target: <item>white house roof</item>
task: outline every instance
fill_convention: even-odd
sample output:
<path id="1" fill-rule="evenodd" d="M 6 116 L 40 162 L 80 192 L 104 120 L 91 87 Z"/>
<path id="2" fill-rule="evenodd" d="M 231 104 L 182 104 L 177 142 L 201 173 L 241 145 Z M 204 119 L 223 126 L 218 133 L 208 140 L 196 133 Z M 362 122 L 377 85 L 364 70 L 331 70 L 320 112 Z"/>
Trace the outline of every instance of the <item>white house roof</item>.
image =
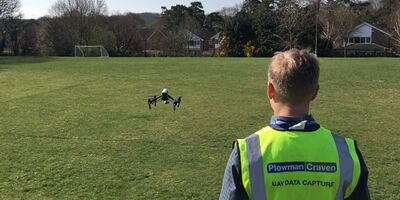
<path id="1" fill-rule="evenodd" d="M 197 35 L 190 31 L 187 31 L 188 36 L 190 39 L 191 40 L 197 40 L 204 41 L 204 39 L 203 39 Z"/>
<path id="2" fill-rule="evenodd" d="M 396 41 L 400 42 L 400 40 L 399 40 L 395 38 L 394 38 L 392 34 L 388 33 L 385 31 L 381 29 L 366 22 L 364 22 L 360 24 L 354 28 L 352 34 L 355 34 L 353 33 L 357 34 L 356 32 L 364 26 L 367 26 L 371 28 L 379 31 L 388 36 L 392 39 Z"/>
<path id="3" fill-rule="evenodd" d="M 391 37 L 393 36 L 391 34 L 386 32 L 381 29 L 377 28 L 377 27 L 370 24 L 366 22 L 364 22 L 354 28 L 353 30 L 356 30 L 363 26 L 368 26 L 381 32 Z"/>
<path id="4" fill-rule="evenodd" d="M 211 37 L 210 39 L 215 39 L 213 38 L 218 39 L 220 36 L 221 32 L 218 32 L 218 33 Z"/>

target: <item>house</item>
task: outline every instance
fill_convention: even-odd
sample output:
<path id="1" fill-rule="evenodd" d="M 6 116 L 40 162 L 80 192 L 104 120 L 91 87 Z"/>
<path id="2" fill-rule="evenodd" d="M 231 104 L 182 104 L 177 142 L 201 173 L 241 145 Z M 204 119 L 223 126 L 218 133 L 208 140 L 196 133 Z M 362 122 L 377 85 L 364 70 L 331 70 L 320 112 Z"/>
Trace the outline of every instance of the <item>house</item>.
<path id="1" fill-rule="evenodd" d="M 140 45 L 142 50 L 142 54 L 145 56 L 157 56 L 162 54 L 162 46 L 163 42 L 167 39 L 166 33 L 165 35 L 161 30 L 152 28 L 143 28 L 139 30 L 140 40 Z"/>
<path id="2" fill-rule="evenodd" d="M 218 33 L 214 35 L 211 37 L 209 42 L 210 46 L 210 50 L 212 51 L 212 55 L 215 56 L 215 55 L 219 55 L 220 39 L 221 32 L 218 32 Z"/>
<path id="3" fill-rule="evenodd" d="M 400 42 L 391 36 L 392 35 L 366 22 L 364 22 L 353 29 L 349 35 L 347 43 L 345 45 L 345 51 L 346 55 L 351 56 L 386 56 L 394 54 L 396 48 L 395 44 Z"/>
<path id="4" fill-rule="evenodd" d="M 195 33 L 190 31 L 187 31 L 187 45 L 185 48 L 187 52 L 188 55 L 197 56 L 202 55 L 213 56 L 218 55 L 219 43 L 219 37 L 220 33 L 211 32 L 206 30 L 202 30 Z"/>
<path id="5" fill-rule="evenodd" d="M 204 39 L 190 31 L 187 31 L 186 36 L 187 40 L 186 45 L 187 46 L 183 48 L 187 51 L 188 56 L 189 55 L 196 56 L 202 55 L 204 46 Z"/>
<path id="6" fill-rule="evenodd" d="M 142 50 L 141 55 L 147 56 L 174 55 L 183 55 L 195 56 L 210 55 L 218 55 L 217 51 L 219 47 L 219 34 L 207 31 L 200 31 L 195 33 L 191 31 L 187 30 L 183 32 L 184 45 L 182 45 L 182 49 L 174 53 L 170 50 L 165 50 L 165 45 L 171 43 L 171 35 L 164 34 L 160 29 L 147 28 L 139 29 L 139 35 L 140 47 Z"/>

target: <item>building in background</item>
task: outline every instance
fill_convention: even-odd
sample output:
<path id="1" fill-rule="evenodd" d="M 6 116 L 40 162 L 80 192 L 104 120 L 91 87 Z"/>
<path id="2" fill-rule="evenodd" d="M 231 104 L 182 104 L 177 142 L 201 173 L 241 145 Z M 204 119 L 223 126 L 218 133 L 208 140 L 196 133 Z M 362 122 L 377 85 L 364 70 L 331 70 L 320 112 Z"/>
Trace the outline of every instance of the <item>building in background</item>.
<path id="1" fill-rule="evenodd" d="M 158 56 L 163 54 L 163 43 L 167 38 L 166 34 L 164 34 L 161 30 L 152 28 L 143 28 L 139 30 L 141 43 L 142 55 L 147 56 Z"/>
<path id="2" fill-rule="evenodd" d="M 187 55 L 194 56 L 198 56 L 202 55 L 204 48 L 204 39 L 190 31 L 187 31 L 186 36 L 187 40 L 185 48 L 184 46 L 186 53 L 187 51 Z"/>
<path id="3" fill-rule="evenodd" d="M 395 44 L 399 42 L 390 34 L 366 22 L 364 22 L 353 29 L 348 38 L 348 40 L 345 46 L 346 55 L 349 56 L 393 56 L 397 54 L 397 50 Z"/>
<path id="4" fill-rule="evenodd" d="M 219 55 L 219 51 L 220 43 L 219 43 L 221 32 L 216 33 L 218 34 L 213 35 L 210 39 L 209 43 L 210 45 L 210 49 L 212 52 L 211 56 L 217 56 Z"/>

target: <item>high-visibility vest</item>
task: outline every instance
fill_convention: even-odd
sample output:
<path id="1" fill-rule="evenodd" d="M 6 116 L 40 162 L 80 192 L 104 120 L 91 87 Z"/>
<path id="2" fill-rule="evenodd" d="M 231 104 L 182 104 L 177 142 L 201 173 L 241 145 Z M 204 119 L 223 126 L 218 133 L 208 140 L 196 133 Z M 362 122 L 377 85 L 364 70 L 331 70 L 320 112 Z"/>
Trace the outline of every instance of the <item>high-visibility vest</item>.
<path id="1" fill-rule="evenodd" d="M 360 177 L 360 163 L 356 151 L 354 141 L 350 139 L 339 136 L 322 127 L 315 131 L 308 132 L 300 131 L 277 131 L 268 126 L 244 139 L 239 139 L 236 144 L 240 154 L 242 181 L 244 187 L 250 199 L 259 200 L 287 200 L 300 199 L 315 200 L 341 200 L 349 197 L 356 186 Z"/>

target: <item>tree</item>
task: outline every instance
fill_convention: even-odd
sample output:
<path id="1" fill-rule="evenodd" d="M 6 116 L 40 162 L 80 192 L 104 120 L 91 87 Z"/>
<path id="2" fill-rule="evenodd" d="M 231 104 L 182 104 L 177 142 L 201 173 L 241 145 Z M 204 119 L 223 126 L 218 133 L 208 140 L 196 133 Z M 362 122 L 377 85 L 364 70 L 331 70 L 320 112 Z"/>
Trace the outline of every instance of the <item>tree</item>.
<path id="1" fill-rule="evenodd" d="M 144 26 L 144 22 L 141 18 L 136 15 L 132 13 L 130 13 L 123 15 L 116 15 L 110 16 L 108 20 L 110 29 L 113 34 L 115 38 L 115 44 L 114 42 L 115 52 L 116 56 L 133 56 L 136 52 L 140 50 L 140 43 L 141 43 L 139 34 L 138 29 L 143 26 Z M 109 53 L 113 53 L 112 51 Z"/>
<path id="2" fill-rule="evenodd" d="M 178 31 L 180 27 L 182 27 L 184 23 L 185 19 L 185 17 L 188 17 L 186 12 L 187 8 L 186 6 L 182 5 L 177 5 L 175 6 L 171 6 L 170 10 L 165 7 L 162 7 L 161 21 L 163 25 L 165 30 L 174 31 Z"/>
<path id="3" fill-rule="evenodd" d="M 250 41 L 255 45 L 254 56 L 268 56 L 273 55 L 273 52 L 296 47 L 304 48 L 305 47 L 312 47 L 315 33 L 314 29 L 315 23 L 310 23 L 309 19 L 315 17 L 315 10 L 312 4 L 307 4 L 298 0 L 246 0 L 241 11 L 228 21 L 224 30 L 224 35 L 228 37 L 231 42 L 230 47 L 233 49 L 228 51 L 228 55 L 242 56 L 243 46 Z"/>
<path id="4" fill-rule="evenodd" d="M 227 36 L 223 35 L 220 39 L 220 43 L 219 56 L 228 56 L 228 51 L 230 47 L 230 40 Z"/>
<path id="5" fill-rule="evenodd" d="M 320 21 L 322 28 L 322 34 L 323 38 L 328 40 L 335 48 L 344 47 L 344 54 L 346 57 L 346 50 L 345 45 L 348 39 L 350 34 L 356 25 L 358 25 L 362 20 L 362 10 L 354 4 L 355 5 L 351 6 L 343 2 L 330 0 L 321 8 L 320 17 Z"/>
<path id="6" fill-rule="evenodd" d="M 209 14 L 205 17 L 204 23 L 204 27 L 206 30 L 218 32 L 222 30 L 225 22 L 224 18 L 217 12 L 213 12 Z"/>
<path id="7" fill-rule="evenodd" d="M 335 13 L 336 3 L 331 0 L 324 4 L 321 8 L 321 9 L 319 13 L 319 22 L 322 28 L 321 33 L 322 38 L 326 40 L 325 46 L 324 48 L 326 49 L 338 46 L 336 43 L 338 40 L 338 34 L 336 28 L 336 22 L 337 24 Z"/>
<path id="8" fill-rule="evenodd" d="M 295 0 L 282 0 L 280 8 L 278 11 L 280 16 L 279 19 L 279 32 L 275 34 L 275 38 L 277 38 L 279 43 L 282 43 L 283 50 L 286 49 L 290 49 L 299 46 L 299 35 L 300 37 L 302 27 L 300 27 L 302 18 L 305 14 L 302 11 L 299 6 Z"/>
<path id="9" fill-rule="evenodd" d="M 10 29 L 15 28 L 10 26 L 14 25 L 11 22 L 16 18 L 20 18 L 20 16 L 18 13 L 20 6 L 20 1 L 18 0 L 0 0 L 0 54 L 2 53 L 5 47 L 7 41 L 7 37 L 8 37 L 10 33 Z"/>
<path id="10" fill-rule="evenodd" d="M 203 27 L 205 19 L 206 18 L 204 12 L 203 7 L 201 2 L 192 2 L 190 8 L 183 5 L 179 5 L 173 6 L 169 9 L 162 7 L 161 21 L 165 31 L 171 31 L 176 32 L 180 30 L 185 29 L 196 32 L 200 31 Z"/>
<path id="11" fill-rule="evenodd" d="M 226 22 L 229 18 L 230 19 L 238 13 L 241 9 L 239 9 L 243 6 L 239 5 L 235 5 L 237 6 L 229 7 L 225 7 L 220 10 L 219 13 L 224 19 Z"/>
<path id="12" fill-rule="evenodd" d="M 392 29 L 393 35 L 397 41 L 396 45 L 399 47 L 400 47 L 400 5 L 396 7 L 396 8 L 393 12 L 391 16 L 392 21 L 391 19 L 390 23 L 393 28 Z"/>
<path id="13" fill-rule="evenodd" d="M 10 17 L 14 17 L 18 11 L 20 7 L 20 1 L 18 0 L 0 0 L 0 19 L 8 18 Z"/>
<path id="14" fill-rule="evenodd" d="M 349 38 L 350 34 L 355 26 L 359 24 L 361 20 L 360 19 L 359 17 L 351 8 L 344 5 L 339 5 L 336 9 L 335 14 L 336 12 L 336 24 L 337 30 L 336 35 L 340 38 L 341 42 L 341 43 L 344 47 L 344 56 L 348 55 L 347 54 L 347 49 L 345 44 L 346 44 Z"/>
<path id="15" fill-rule="evenodd" d="M 196 21 L 199 25 L 203 25 L 205 18 L 205 12 L 204 12 L 202 3 L 198 1 L 194 1 L 196 2 L 192 2 L 190 7 L 187 8 L 188 15 Z"/>
<path id="16" fill-rule="evenodd" d="M 48 28 L 51 40 L 57 54 L 62 55 L 72 55 L 73 45 L 79 44 L 80 45 L 89 45 L 94 43 L 99 44 L 99 41 L 94 40 L 110 35 L 103 29 L 105 29 L 104 20 L 104 16 L 107 11 L 105 0 L 57 0 L 53 5 L 50 10 L 53 17 L 50 21 Z M 98 35 L 103 34 L 105 35 Z"/>
<path id="17" fill-rule="evenodd" d="M 273 55 L 274 51 L 281 48 L 279 43 L 274 36 L 277 31 L 278 33 L 279 22 L 279 18 L 276 14 L 276 10 L 274 6 L 271 6 L 273 2 L 271 1 L 263 1 L 257 8 L 253 14 L 253 18 L 254 30 L 256 37 L 256 43 L 255 56 L 269 56 Z"/>
<path id="18" fill-rule="evenodd" d="M 393 14 L 400 5 L 400 1 L 396 0 L 381 0 L 380 5 L 380 9 L 376 12 L 378 16 L 377 15 L 378 20 L 377 23 L 379 27 L 387 30 L 391 30 L 392 29 L 391 25 L 392 24 L 387 22 L 390 21 Z"/>
<path id="19" fill-rule="evenodd" d="M 15 56 L 19 55 L 20 45 L 20 34 L 22 31 L 23 22 L 21 19 L 17 18 L 9 18 L 9 20 L 7 22 L 7 30 L 9 37 L 9 46 L 12 52 Z"/>
<path id="20" fill-rule="evenodd" d="M 255 44 L 254 46 L 253 42 L 250 41 L 248 42 L 244 45 L 244 49 L 243 50 L 246 57 L 252 57 L 254 56 Z"/>
<path id="21" fill-rule="evenodd" d="M 40 27 L 39 23 L 34 20 L 28 20 L 30 21 L 26 21 L 22 27 L 22 30 L 20 36 L 20 43 L 21 55 L 40 55 L 40 49 L 39 45 L 40 37 L 40 30 L 39 32 Z"/>
<path id="22" fill-rule="evenodd" d="M 182 30 L 178 31 L 170 31 L 166 32 L 167 39 L 162 43 L 162 51 L 166 54 L 170 56 L 179 56 L 184 55 L 184 48 L 183 48 L 187 42 L 187 32 Z"/>
<path id="23" fill-rule="evenodd" d="M 257 38 L 254 31 L 253 22 L 251 15 L 242 10 L 229 21 L 226 24 L 223 31 L 223 35 L 228 38 L 229 38 L 229 47 L 227 50 L 226 55 L 229 56 L 244 56 L 244 52 L 243 50 L 246 43 L 250 41 L 254 41 Z"/>

